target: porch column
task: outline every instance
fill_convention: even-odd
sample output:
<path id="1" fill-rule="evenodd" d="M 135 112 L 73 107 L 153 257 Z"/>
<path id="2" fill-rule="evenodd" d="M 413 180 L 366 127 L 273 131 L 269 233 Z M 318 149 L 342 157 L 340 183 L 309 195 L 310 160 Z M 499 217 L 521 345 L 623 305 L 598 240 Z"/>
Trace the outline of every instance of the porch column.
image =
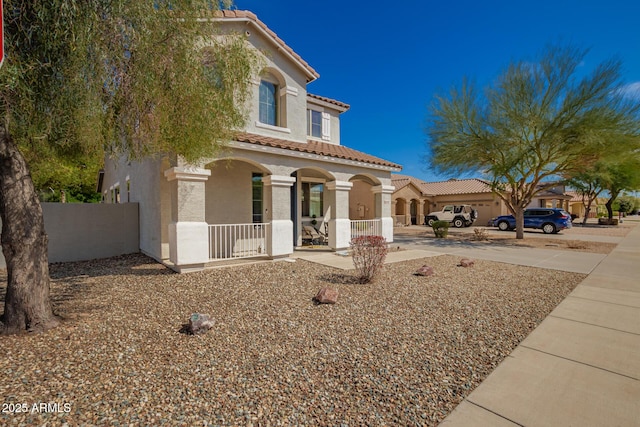
<path id="1" fill-rule="evenodd" d="M 342 181 L 333 181 L 326 184 L 326 188 L 328 191 L 329 204 L 332 210 L 331 217 L 329 221 L 329 248 L 336 250 L 341 250 L 349 247 L 351 239 L 351 222 L 349 216 L 349 192 L 354 183 Z"/>
<path id="2" fill-rule="evenodd" d="M 405 219 L 405 225 L 411 225 L 411 200 L 407 200 L 405 203 L 405 214 L 406 212 Z"/>
<path id="3" fill-rule="evenodd" d="M 424 210 L 424 202 L 423 198 L 418 200 L 417 209 L 417 219 L 416 224 L 419 225 L 423 225 L 424 223 L 424 215 L 425 217 Z"/>
<path id="4" fill-rule="evenodd" d="M 388 243 L 393 242 L 393 228 L 394 224 L 391 215 L 391 203 L 392 195 L 395 190 L 394 186 L 379 185 L 372 187 L 372 191 L 375 197 L 375 217 L 381 221 L 381 233 Z M 410 210 L 408 210 L 409 214 L 410 219 Z"/>
<path id="5" fill-rule="evenodd" d="M 396 225 L 398 221 L 397 218 L 397 199 L 393 199 L 391 202 L 391 215 L 393 220 L 393 224 L 394 226 Z M 373 216 L 377 218 L 377 214 L 375 212 Z M 375 195 L 374 198 L 375 200 Z"/>
<path id="6" fill-rule="evenodd" d="M 208 225 L 205 220 L 205 183 L 211 174 L 210 170 L 194 167 L 172 167 L 163 173 L 171 185 L 171 222 L 169 226 L 169 245 L 170 259 L 178 273 L 201 270 L 209 259 L 209 250 Z"/>
<path id="7" fill-rule="evenodd" d="M 286 176 L 282 176 L 270 175 L 262 178 L 264 186 L 264 199 L 267 205 L 264 210 L 264 220 L 271 224 L 271 230 L 268 236 L 267 250 L 270 257 L 274 258 L 287 256 L 293 253 L 294 248 L 293 241 L 293 223 L 291 219 L 291 187 L 296 181 L 296 177 Z"/>

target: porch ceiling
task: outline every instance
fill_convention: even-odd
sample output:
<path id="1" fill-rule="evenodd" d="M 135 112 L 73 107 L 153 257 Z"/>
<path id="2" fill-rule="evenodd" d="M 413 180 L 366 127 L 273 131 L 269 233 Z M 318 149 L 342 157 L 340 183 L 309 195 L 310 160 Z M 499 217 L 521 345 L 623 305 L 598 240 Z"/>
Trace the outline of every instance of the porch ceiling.
<path id="1" fill-rule="evenodd" d="M 302 143 L 290 141 L 248 133 L 239 133 L 234 140 L 240 142 L 272 147 L 293 151 L 301 152 L 336 158 L 339 159 L 350 160 L 388 168 L 400 170 L 401 166 L 397 164 L 354 150 L 344 146 L 316 141 L 309 141 L 306 143 Z"/>

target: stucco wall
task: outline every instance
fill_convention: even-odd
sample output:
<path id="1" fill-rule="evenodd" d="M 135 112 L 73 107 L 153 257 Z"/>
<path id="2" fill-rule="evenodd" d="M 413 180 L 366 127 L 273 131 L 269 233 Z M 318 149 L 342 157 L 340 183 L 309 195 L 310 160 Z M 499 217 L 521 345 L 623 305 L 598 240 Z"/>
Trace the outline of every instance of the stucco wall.
<path id="1" fill-rule="evenodd" d="M 205 206 L 205 216 L 207 224 L 229 224 L 252 223 L 252 172 L 260 172 L 257 168 L 245 162 L 235 161 L 218 161 L 209 166 L 212 172 L 206 183 L 205 190 L 206 197 Z"/>
<path id="2" fill-rule="evenodd" d="M 373 193 L 371 184 L 358 180 L 352 181 L 353 186 L 349 193 L 349 218 L 352 220 L 370 220 L 375 218 L 375 198 Z"/>
<path id="3" fill-rule="evenodd" d="M 139 252 L 138 203 L 108 204 L 77 204 L 43 203 L 42 206 L 46 232 L 49 238 L 48 252 L 49 256 L 49 262 L 63 262 L 89 260 Z M 0 254 L 0 268 L 6 268 L 4 256 Z"/>

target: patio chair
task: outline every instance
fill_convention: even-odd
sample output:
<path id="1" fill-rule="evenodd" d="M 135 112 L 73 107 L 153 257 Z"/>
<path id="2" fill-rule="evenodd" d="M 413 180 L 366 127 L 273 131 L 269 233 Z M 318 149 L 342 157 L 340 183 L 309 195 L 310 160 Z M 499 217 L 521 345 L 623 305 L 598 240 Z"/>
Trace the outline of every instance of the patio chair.
<path id="1" fill-rule="evenodd" d="M 311 245 L 319 244 L 323 244 L 325 240 L 325 237 L 317 231 L 314 227 L 310 226 L 303 226 L 303 241 L 311 241 Z"/>

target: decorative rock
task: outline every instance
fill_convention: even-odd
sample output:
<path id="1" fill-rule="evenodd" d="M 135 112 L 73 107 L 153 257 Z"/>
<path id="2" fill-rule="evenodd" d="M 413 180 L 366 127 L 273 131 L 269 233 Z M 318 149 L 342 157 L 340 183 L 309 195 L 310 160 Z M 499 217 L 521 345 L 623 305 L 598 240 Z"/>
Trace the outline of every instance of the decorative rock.
<path id="1" fill-rule="evenodd" d="M 336 304 L 337 300 L 339 294 L 337 290 L 332 289 L 328 287 L 325 287 L 320 289 L 316 296 L 315 295 L 314 300 L 321 304 Z"/>
<path id="2" fill-rule="evenodd" d="M 214 320 L 207 314 L 194 313 L 190 316 L 188 325 L 187 332 L 191 334 L 198 334 L 206 332 L 214 325 Z"/>
<path id="3" fill-rule="evenodd" d="M 472 259 L 471 259 L 464 258 L 460 260 L 460 262 L 459 266 L 465 267 L 470 267 L 474 265 L 475 261 Z"/>
<path id="4" fill-rule="evenodd" d="M 424 265 L 418 269 L 414 274 L 414 275 L 421 276 L 430 276 L 434 274 L 434 272 L 433 267 L 425 265 Z"/>

